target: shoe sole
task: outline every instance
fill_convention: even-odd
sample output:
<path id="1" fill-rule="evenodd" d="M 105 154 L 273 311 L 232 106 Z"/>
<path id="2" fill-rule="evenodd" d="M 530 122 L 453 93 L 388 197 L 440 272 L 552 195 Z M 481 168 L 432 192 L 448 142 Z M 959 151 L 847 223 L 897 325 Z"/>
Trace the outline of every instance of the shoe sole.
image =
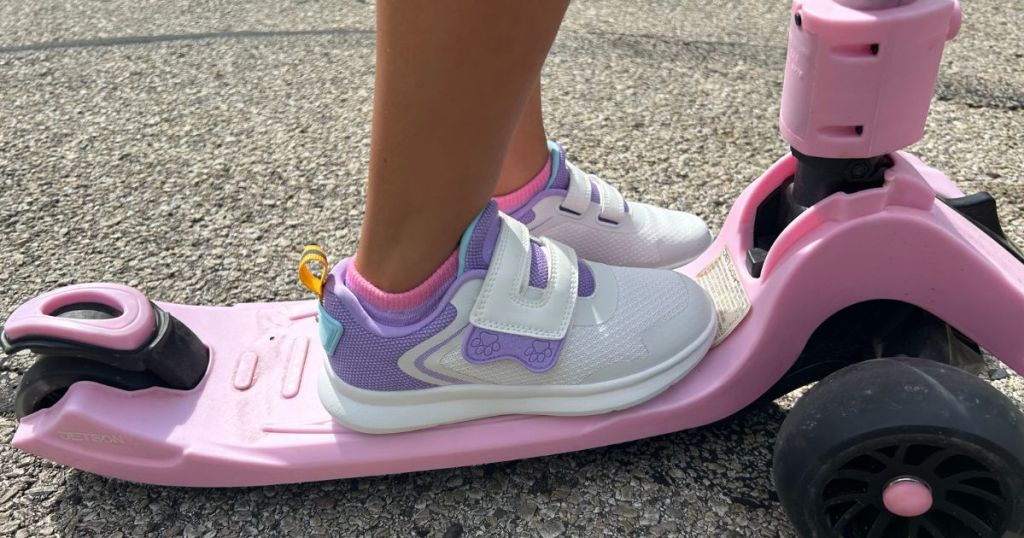
<path id="1" fill-rule="evenodd" d="M 318 387 L 320 398 L 327 411 L 346 428 L 365 433 L 396 433 L 483 418 L 513 414 L 568 416 L 596 415 L 629 408 L 653 398 L 669 388 L 696 367 L 712 345 L 717 330 L 716 317 L 713 308 L 709 323 L 699 338 L 678 354 L 646 370 L 617 379 L 584 385 L 486 385 L 480 384 L 452 385 L 412 391 L 372 391 L 351 386 L 338 378 L 327 360 Z"/>

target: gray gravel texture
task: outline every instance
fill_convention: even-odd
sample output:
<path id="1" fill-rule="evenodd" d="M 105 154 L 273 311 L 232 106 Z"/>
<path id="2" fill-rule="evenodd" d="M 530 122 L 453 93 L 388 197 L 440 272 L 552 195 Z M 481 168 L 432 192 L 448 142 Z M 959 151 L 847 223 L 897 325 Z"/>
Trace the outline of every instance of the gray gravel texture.
<path id="1" fill-rule="evenodd" d="M 335 0 L 172 1 L 106 0 L 38 0 L 0 2 L 0 284 L 0 316 L 43 290 L 80 281 L 125 281 L 164 301 L 209 304 L 305 298 L 292 273 L 299 248 L 310 241 L 324 242 L 335 255 L 352 251 L 361 219 L 368 141 L 374 44 L 372 3 Z M 0 536 L 166 536 L 303 535 L 402 536 L 791 536 L 769 479 L 772 441 L 792 398 L 748 411 L 711 427 L 603 449 L 505 464 L 365 479 L 235 490 L 192 490 L 143 486 L 106 479 L 54 465 L 9 448 L 15 425 L 10 398 L 30 359 L 19 355 L 0 366 Z M 718 228 L 739 191 L 786 150 L 775 124 L 783 74 L 787 1 L 737 0 L 723 3 L 607 0 L 574 3 L 544 72 L 548 127 L 580 166 L 614 181 L 629 198 L 696 211 Z M 1019 243 L 1024 233 L 1024 12 L 1021 1 L 966 1 L 964 33 L 949 46 L 926 138 L 912 149 L 959 180 L 966 191 L 986 189 L 997 196 L 1009 232 Z M 1014 374 L 994 383 L 1019 401 L 1024 400 L 1024 381 Z"/>

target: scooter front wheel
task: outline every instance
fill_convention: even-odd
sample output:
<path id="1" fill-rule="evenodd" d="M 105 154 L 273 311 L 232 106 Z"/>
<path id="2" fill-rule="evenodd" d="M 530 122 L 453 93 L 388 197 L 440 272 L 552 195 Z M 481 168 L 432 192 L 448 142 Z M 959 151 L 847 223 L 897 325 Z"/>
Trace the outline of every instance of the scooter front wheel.
<path id="1" fill-rule="evenodd" d="M 802 536 L 840 536 L 850 538 L 1000 536 L 1024 531 L 1024 416 L 1014 403 L 985 381 L 951 366 L 922 359 L 874 359 L 842 369 L 823 380 L 798 401 L 781 427 L 774 451 L 774 481 L 785 510 Z"/>

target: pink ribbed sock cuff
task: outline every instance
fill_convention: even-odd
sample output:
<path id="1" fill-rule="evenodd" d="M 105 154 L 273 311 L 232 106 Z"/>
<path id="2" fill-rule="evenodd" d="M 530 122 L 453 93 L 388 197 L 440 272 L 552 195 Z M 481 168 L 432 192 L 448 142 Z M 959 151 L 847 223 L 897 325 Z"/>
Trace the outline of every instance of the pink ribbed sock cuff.
<path id="1" fill-rule="evenodd" d="M 368 303 L 376 308 L 391 311 L 409 310 L 420 306 L 434 297 L 440 292 L 447 288 L 448 284 L 455 279 L 458 268 L 458 252 L 457 250 L 444 261 L 440 267 L 423 282 L 414 288 L 404 292 L 394 293 L 381 290 L 367 280 L 356 270 L 354 260 L 346 267 L 345 281 L 346 287 L 355 294 L 361 302 Z"/>
<path id="2" fill-rule="evenodd" d="M 509 213 L 520 208 L 524 205 L 538 193 L 544 189 L 550 178 L 552 165 L 552 161 L 549 154 L 547 161 L 541 170 L 528 182 L 517 190 L 507 194 L 495 197 L 499 210 L 505 213 Z"/>

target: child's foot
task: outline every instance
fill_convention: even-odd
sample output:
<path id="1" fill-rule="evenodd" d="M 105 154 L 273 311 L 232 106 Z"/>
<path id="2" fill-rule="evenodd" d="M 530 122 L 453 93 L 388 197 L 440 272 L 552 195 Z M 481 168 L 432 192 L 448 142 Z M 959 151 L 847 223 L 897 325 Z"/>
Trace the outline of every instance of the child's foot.
<path id="1" fill-rule="evenodd" d="M 321 335 L 329 360 L 320 387 L 320 398 L 332 416 L 351 429 L 372 433 L 396 432 L 504 414 L 588 415 L 624 409 L 654 397 L 688 373 L 707 352 L 715 333 L 715 313 L 710 299 L 695 282 L 674 271 L 615 267 L 578 260 L 572 249 L 547 239 L 532 239 L 525 225 L 499 213 L 493 201 L 465 232 L 457 253 L 421 286 L 396 295 L 377 290 L 356 272 L 351 259 L 342 261 L 329 273 L 320 314 Z"/>
<path id="2" fill-rule="evenodd" d="M 672 268 L 684 265 L 697 257 L 711 244 L 712 238 L 706 224 L 695 215 L 634 202 L 626 202 L 618 191 L 596 176 L 583 172 L 567 161 L 560 145 L 550 142 L 550 162 L 536 178 L 517 191 L 496 198 L 501 210 L 526 224 L 533 235 L 549 237 L 573 247 L 583 259 L 614 265 L 641 267 Z"/>

